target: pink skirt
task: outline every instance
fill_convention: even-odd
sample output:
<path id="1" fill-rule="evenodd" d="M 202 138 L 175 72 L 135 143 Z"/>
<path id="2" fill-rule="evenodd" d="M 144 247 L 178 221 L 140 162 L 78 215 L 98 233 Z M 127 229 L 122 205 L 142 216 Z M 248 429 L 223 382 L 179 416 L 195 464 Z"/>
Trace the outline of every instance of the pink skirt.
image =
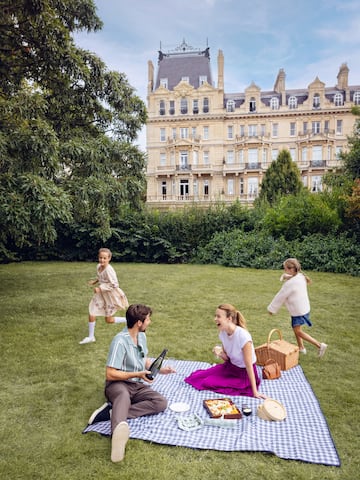
<path id="1" fill-rule="evenodd" d="M 241 396 L 253 396 L 253 394 L 249 378 L 246 369 L 238 367 L 228 361 L 203 370 L 198 370 L 189 375 L 184 381 L 191 385 L 198 390 L 208 390 L 227 395 Z M 260 386 L 260 380 L 256 366 L 254 363 L 253 367 L 257 388 Z"/>

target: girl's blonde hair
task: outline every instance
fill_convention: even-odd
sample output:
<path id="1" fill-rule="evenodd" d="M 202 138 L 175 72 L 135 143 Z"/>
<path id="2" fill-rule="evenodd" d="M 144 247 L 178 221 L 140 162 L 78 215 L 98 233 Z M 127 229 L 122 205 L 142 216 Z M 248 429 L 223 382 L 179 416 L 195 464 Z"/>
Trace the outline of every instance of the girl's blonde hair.
<path id="1" fill-rule="evenodd" d="M 226 312 L 226 317 L 231 317 L 232 321 L 234 324 L 243 328 L 247 329 L 246 322 L 245 318 L 244 317 L 240 311 L 236 310 L 236 309 L 233 305 L 229 304 L 222 304 L 218 306 L 218 308 Z"/>
<path id="2" fill-rule="evenodd" d="M 283 266 L 284 267 L 290 268 L 295 270 L 296 273 L 293 275 L 295 275 L 300 272 L 304 275 L 305 278 L 307 283 L 311 283 L 311 279 L 306 275 L 302 272 L 300 262 L 295 258 L 289 258 L 284 261 Z"/>
<path id="3" fill-rule="evenodd" d="M 100 253 L 107 253 L 107 254 L 111 260 L 112 254 L 112 253 L 110 249 L 106 248 L 100 248 L 98 252 L 98 255 L 100 255 Z"/>

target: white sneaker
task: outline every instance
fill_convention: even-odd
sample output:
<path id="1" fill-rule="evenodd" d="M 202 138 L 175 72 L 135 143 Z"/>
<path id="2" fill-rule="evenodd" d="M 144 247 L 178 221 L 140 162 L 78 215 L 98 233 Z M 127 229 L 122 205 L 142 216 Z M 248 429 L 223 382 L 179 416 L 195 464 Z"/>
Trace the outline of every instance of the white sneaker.
<path id="1" fill-rule="evenodd" d="M 306 355 L 307 351 L 306 352 L 306 348 L 302 348 L 304 349 L 299 349 L 299 352 L 304 355 Z"/>
<path id="2" fill-rule="evenodd" d="M 81 341 L 80 340 L 79 344 L 85 344 L 92 343 L 96 341 L 95 337 L 86 337 Z"/>
<path id="3" fill-rule="evenodd" d="M 323 357 L 323 356 L 325 353 L 328 345 L 324 343 L 321 343 L 320 346 L 319 352 L 318 354 L 319 358 Z"/>
<path id="4" fill-rule="evenodd" d="M 112 443 L 111 458 L 112 462 L 119 462 L 123 460 L 125 454 L 125 450 L 126 444 L 129 438 L 130 432 L 127 422 L 121 421 L 116 427 L 112 435 Z"/>

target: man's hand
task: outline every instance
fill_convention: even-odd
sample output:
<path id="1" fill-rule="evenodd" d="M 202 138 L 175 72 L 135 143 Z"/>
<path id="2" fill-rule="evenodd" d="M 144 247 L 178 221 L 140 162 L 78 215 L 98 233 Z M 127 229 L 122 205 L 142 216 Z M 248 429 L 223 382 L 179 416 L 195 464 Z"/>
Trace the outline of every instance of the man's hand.
<path id="1" fill-rule="evenodd" d="M 151 380 L 145 376 L 151 374 L 151 371 L 147 370 L 143 370 L 145 371 L 137 372 L 137 376 L 146 382 L 152 384 L 154 381 L 154 379 Z"/>

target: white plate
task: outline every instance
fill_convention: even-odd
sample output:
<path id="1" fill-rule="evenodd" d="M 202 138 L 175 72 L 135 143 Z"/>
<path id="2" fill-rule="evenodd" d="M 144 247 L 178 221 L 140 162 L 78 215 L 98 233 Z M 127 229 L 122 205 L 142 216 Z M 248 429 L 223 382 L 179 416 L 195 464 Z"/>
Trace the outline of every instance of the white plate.
<path id="1" fill-rule="evenodd" d="M 188 411 L 190 408 L 189 404 L 188 404 L 184 402 L 178 402 L 170 405 L 169 408 L 173 411 L 179 413 Z"/>

